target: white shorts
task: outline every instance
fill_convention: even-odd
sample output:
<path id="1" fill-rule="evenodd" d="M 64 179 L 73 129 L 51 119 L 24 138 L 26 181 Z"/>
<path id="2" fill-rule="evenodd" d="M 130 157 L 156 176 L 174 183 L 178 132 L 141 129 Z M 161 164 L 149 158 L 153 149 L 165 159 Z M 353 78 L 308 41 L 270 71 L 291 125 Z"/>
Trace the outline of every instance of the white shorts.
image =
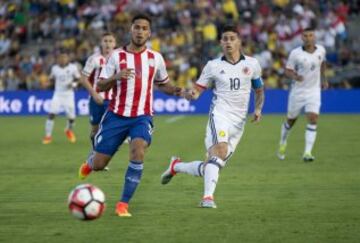
<path id="1" fill-rule="evenodd" d="M 73 93 L 67 94 L 58 94 L 54 93 L 51 103 L 49 113 L 55 114 L 59 114 L 60 112 L 64 111 L 69 119 L 75 119 L 76 116 L 75 111 L 75 98 Z"/>
<path id="2" fill-rule="evenodd" d="M 245 119 L 241 122 L 237 123 L 237 124 L 223 117 L 217 116 L 212 113 L 211 112 L 208 122 L 206 130 L 205 143 L 206 149 L 209 150 L 213 146 L 219 143 L 224 142 L 228 143 L 228 151 L 226 160 L 232 155 L 241 139 L 244 129 L 245 123 Z"/>
<path id="3" fill-rule="evenodd" d="M 289 96 L 287 117 L 290 119 L 294 119 L 298 117 L 302 111 L 303 109 L 305 113 L 313 113 L 318 114 L 320 113 L 321 101 L 320 97 L 316 95 L 312 96 L 305 97 L 302 95 L 296 95 L 290 94 Z"/>

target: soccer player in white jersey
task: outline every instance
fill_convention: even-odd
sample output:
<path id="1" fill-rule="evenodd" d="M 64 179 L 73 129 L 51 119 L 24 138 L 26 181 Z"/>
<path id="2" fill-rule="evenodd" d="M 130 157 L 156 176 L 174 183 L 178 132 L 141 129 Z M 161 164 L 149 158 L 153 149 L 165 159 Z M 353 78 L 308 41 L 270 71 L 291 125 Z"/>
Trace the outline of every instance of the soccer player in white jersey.
<path id="1" fill-rule="evenodd" d="M 204 176 L 204 193 L 200 206 L 206 208 L 217 208 L 214 199 L 214 194 L 219 175 L 220 169 L 224 167 L 231 156 L 234 152 L 242 136 L 248 111 L 248 106 L 250 97 L 251 89 L 255 89 L 255 108 L 253 122 L 259 122 L 261 117 L 262 109 L 264 101 L 264 95 L 263 82 L 261 76 L 261 68 L 259 63 L 255 58 L 241 54 L 241 40 L 235 26 L 230 25 L 223 28 L 220 41 L 224 55 L 220 58 L 209 61 L 204 68 L 199 79 L 197 80 L 195 89 L 190 96 L 187 93 L 186 97 L 196 99 L 206 88 L 212 88 L 214 94 L 209 114 L 209 118 L 206 130 L 205 143 L 208 157 L 206 161 L 181 162 L 179 158 L 175 157 L 171 157 L 169 168 L 161 175 L 161 183 L 165 184 L 169 183 L 173 176 L 179 173 L 184 173 L 196 176 Z"/>
<path id="2" fill-rule="evenodd" d="M 329 86 L 324 76 L 326 63 L 325 62 L 326 51 L 322 45 L 315 44 L 315 32 L 313 28 L 308 28 L 303 31 L 302 35 L 303 45 L 291 51 L 286 66 L 285 75 L 292 80 L 292 86 L 289 94 L 287 118 L 281 127 L 280 145 L 277 154 L 279 159 L 284 160 L 288 136 L 291 129 L 295 123 L 302 110 L 304 110 L 308 121 L 305 133 L 305 148 L 303 156 L 303 160 L 306 162 L 310 162 L 315 159 L 311 152 L 316 138 L 317 122 L 320 110 L 321 100 L 321 86 L 325 89 Z"/>
<path id="3" fill-rule="evenodd" d="M 153 102 L 153 86 L 156 85 L 159 89 L 167 94 L 179 96 L 184 94 L 183 90 L 170 84 L 164 60 L 161 54 L 146 47 L 146 43 L 151 34 L 151 21 L 149 17 L 139 14 L 132 19 L 130 32 L 131 36 L 130 43 L 123 48 L 114 50 L 109 58 L 105 67 L 101 72 L 98 87 L 102 91 L 113 89 L 113 97 L 110 102 L 108 110 L 104 115 L 100 124 L 98 133 L 95 136 L 95 146 L 94 150 L 88 157 L 85 163 L 82 164 L 79 170 L 79 174 L 83 178 L 87 177 L 92 171 L 102 170 L 109 162 L 118 149 L 128 135 L 131 139 L 130 144 L 130 155 L 128 168 L 125 175 L 125 180 L 122 195 L 116 206 L 115 213 L 121 217 L 129 217 L 128 206 L 129 202 L 133 196 L 141 179 L 146 148 L 151 145 L 151 137 L 153 126 L 152 118 L 153 112 L 152 106 Z"/>
<path id="4" fill-rule="evenodd" d="M 68 140 L 72 143 L 76 143 L 76 138 L 73 129 L 74 124 L 76 116 L 75 107 L 75 100 L 74 89 L 77 85 L 77 80 L 80 79 L 80 73 L 76 65 L 69 62 L 69 57 L 66 52 L 62 52 L 58 57 L 58 63 L 53 66 L 51 70 L 50 78 L 55 84 L 54 93 L 52 98 L 51 105 L 48 117 L 46 121 L 45 127 L 45 131 L 46 135 L 43 139 L 43 144 L 48 144 L 52 142 L 52 131 L 53 131 L 55 115 L 64 110 L 66 114 L 68 119 L 65 131 Z"/>
<path id="5" fill-rule="evenodd" d="M 102 69 L 105 65 L 106 61 L 116 45 L 116 40 L 114 34 L 107 32 L 102 35 L 101 42 L 101 52 L 97 52 L 92 55 L 88 58 L 84 67 L 82 71 L 82 76 L 80 82 L 87 90 L 91 96 L 89 102 L 89 110 L 91 129 L 90 138 L 94 147 L 94 142 L 93 140 L 96 133 L 97 133 L 100 121 L 107 108 L 111 98 L 112 93 L 111 90 L 103 92 L 100 92 L 97 86 L 99 80 L 99 76 Z"/>

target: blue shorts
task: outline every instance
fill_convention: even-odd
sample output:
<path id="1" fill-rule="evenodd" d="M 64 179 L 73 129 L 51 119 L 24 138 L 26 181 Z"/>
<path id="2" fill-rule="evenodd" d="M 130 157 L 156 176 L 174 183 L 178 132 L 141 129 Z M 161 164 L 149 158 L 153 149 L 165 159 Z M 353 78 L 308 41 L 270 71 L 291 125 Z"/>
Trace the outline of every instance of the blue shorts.
<path id="1" fill-rule="evenodd" d="M 121 116 L 117 115 L 110 111 L 107 111 L 104 116 L 100 124 L 98 133 L 95 136 L 95 151 L 101 153 L 106 154 L 112 156 L 118 149 L 118 148 L 129 135 L 132 140 L 136 138 L 141 138 L 146 141 L 149 146 L 151 143 L 151 138 L 153 127 L 152 116 L 126 117 Z"/>
<path id="2" fill-rule="evenodd" d="M 91 96 L 90 98 L 89 105 L 89 109 L 90 121 L 91 125 L 99 125 L 100 122 L 102 117 L 104 114 L 110 102 L 109 100 L 104 100 L 104 103 L 101 105 L 97 104 Z"/>

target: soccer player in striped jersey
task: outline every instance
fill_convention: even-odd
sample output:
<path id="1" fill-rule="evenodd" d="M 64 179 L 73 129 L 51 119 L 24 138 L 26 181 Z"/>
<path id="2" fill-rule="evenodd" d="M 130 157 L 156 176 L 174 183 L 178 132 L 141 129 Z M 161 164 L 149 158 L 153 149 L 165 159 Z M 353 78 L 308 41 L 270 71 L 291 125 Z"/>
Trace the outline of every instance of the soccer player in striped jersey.
<path id="1" fill-rule="evenodd" d="M 199 207 L 210 208 L 217 208 L 214 199 L 214 194 L 219 175 L 220 169 L 224 168 L 232 154 L 233 154 L 241 138 L 243 133 L 247 115 L 251 89 L 255 90 L 255 108 L 253 122 L 259 122 L 261 117 L 262 109 L 264 101 L 264 95 L 263 82 L 261 76 L 261 68 L 259 63 L 255 58 L 241 54 L 241 40 L 239 35 L 235 26 L 229 25 L 223 28 L 220 41 L 224 54 L 222 57 L 209 61 L 204 68 L 197 82 L 194 91 L 185 94 L 188 99 L 195 99 L 206 89 L 211 88 L 214 94 L 211 105 L 205 139 L 205 144 L 208 156 L 207 161 L 195 161 L 186 163 L 175 157 L 171 157 L 169 168 L 161 175 L 161 183 L 165 184 L 169 183 L 173 176 L 179 173 L 184 173 L 196 176 L 203 176 L 204 180 L 204 193 Z"/>
<path id="2" fill-rule="evenodd" d="M 284 160 L 288 136 L 291 129 L 295 123 L 302 110 L 304 110 L 308 121 L 305 133 L 305 148 L 303 156 L 304 162 L 312 162 L 315 158 L 312 154 L 312 150 L 317 134 L 317 122 L 320 110 L 321 102 L 321 87 L 325 89 L 329 86 L 325 77 L 325 60 L 326 52 L 324 47 L 315 43 L 315 30 L 312 28 L 306 28 L 302 34 L 303 46 L 298 47 L 291 51 L 286 65 L 285 74 L 288 78 L 292 79 L 292 85 L 289 93 L 287 119 L 281 126 L 281 133 L 279 149 L 277 155 L 280 160 Z"/>
<path id="3" fill-rule="evenodd" d="M 132 20 L 130 33 L 131 37 L 130 43 L 123 48 L 114 50 L 108 60 L 106 65 L 100 75 L 101 80 L 98 83 L 98 87 L 102 91 L 113 89 L 113 97 L 110 102 L 108 110 L 103 117 L 99 127 L 99 131 L 95 136 L 95 146 L 94 150 L 88 157 L 86 162 L 80 167 L 79 174 L 81 178 L 87 177 L 91 171 L 95 171 L 102 170 L 108 163 L 127 136 L 131 137 L 130 148 L 130 161 L 125 176 L 125 180 L 122 195 L 116 206 L 116 215 L 123 217 L 128 217 L 132 215 L 128 212 L 128 204 L 141 180 L 145 151 L 150 144 L 153 125 L 152 119 L 153 111 L 152 107 L 153 103 L 153 87 L 155 85 L 166 94 L 178 96 L 184 95 L 184 90 L 170 84 L 164 60 L 161 54 L 146 47 L 146 43 L 151 34 L 151 21 L 149 17 L 140 14 L 135 16 Z"/>
<path id="4" fill-rule="evenodd" d="M 52 141 L 52 131 L 53 131 L 55 115 L 59 113 L 64 110 L 66 114 L 68 119 L 65 131 L 66 136 L 70 143 L 76 143 L 76 137 L 73 131 L 73 128 L 76 116 L 75 107 L 75 98 L 74 89 L 77 85 L 77 80 L 79 80 L 81 76 L 79 71 L 76 65 L 69 62 L 69 55 L 64 51 L 62 51 L 57 58 L 57 64 L 53 65 L 51 69 L 50 79 L 55 83 L 54 93 L 51 102 L 50 110 L 46 121 L 45 128 L 45 136 L 42 141 L 43 144 L 50 144 Z"/>
<path id="5" fill-rule="evenodd" d="M 90 95 L 89 106 L 89 110 L 91 129 L 90 138 L 94 147 L 94 142 L 93 140 L 96 133 L 97 133 L 100 121 L 107 108 L 111 98 L 112 93 L 111 90 L 103 92 L 100 92 L 97 86 L 99 80 L 99 76 L 102 69 L 105 65 L 106 61 L 116 45 L 116 40 L 114 34 L 107 32 L 102 35 L 101 42 L 101 52 L 97 52 L 92 55 L 88 58 L 84 67 L 82 71 L 82 77 L 79 82 L 86 88 Z"/>

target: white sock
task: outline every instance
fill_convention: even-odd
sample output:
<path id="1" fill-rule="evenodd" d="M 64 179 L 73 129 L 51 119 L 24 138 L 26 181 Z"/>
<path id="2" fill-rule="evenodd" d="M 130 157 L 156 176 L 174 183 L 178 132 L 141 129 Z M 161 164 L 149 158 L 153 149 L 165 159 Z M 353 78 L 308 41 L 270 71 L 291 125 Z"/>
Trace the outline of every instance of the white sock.
<path id="1" fill-rule="evenodd" d="M 75 124 L 75 121 L 73 120 L 67 120 L 66 130 L 72 130 Z"/>
<path id="2" fill-rule="evenodd" d="M 47 119 L 46 121 L 45 128 L 46 136 L 49 137 L 53 134 L 52 133 L 54 125 L 54 120 Z"/>
<path id="3" fill-rule="evenodd" d="M 214 157 L 209 160 L 205 166 L 204 171 L 204 197 L 213 197 L 213 195 L 215 191 L 219 175 L 219 171 L 222 166 L 224 165 L 224 161 L 219 158 L 215 157 Z"/>
<path id="4" fill-rule="evenodd" d="M 184 162 L 176 163 L 174 167 L 175 172 L 180 173 L 184 173 L 195 176 L 203 176 L 203 161 L 195 161 L 191 162 Z"/>
<path id="5" fill-rule="evenodd" d="M 309 153 L 311 154 L 312 149 L 315 142 L 317 133 L 316 131 L 317 125 L 315 124 L 308 124 L 306 128 L 305 137 L 305 152 L 303 153 Z"/>
<path id="6" fill-rule="evenodd" d="M 291 128 L 289 124 L 286 122 L 284 122 L 281 127 L 281 134 L 280 141 L 280 145 L 286 144 L 287 142 L 287 138 Z"/>

